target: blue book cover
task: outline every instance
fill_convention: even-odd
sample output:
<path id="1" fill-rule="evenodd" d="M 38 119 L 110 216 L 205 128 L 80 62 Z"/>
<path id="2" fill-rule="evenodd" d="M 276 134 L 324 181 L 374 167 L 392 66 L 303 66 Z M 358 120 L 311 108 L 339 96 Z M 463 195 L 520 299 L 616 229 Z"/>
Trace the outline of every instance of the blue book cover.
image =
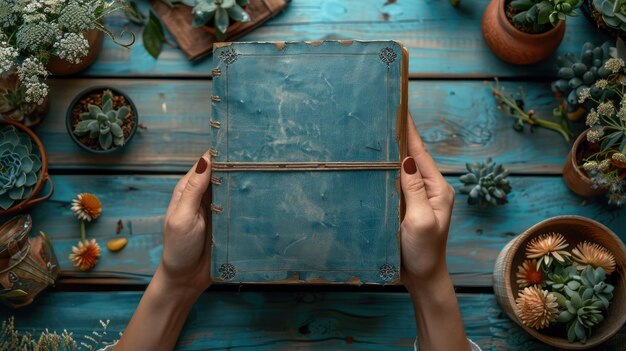
<path id="1" fill-rule="evenodd" d="M 401 43 L 393 41 L 320 41 L 303 42 L 219 43 L 214 49 L 211 130 L 212 178 L 212 278 L 218 282 L 245 283 L 319 283 L 386 284 L 398 282 L 400 266 L 399 225 L 404 210 L 398 181 L 400 161 L 406 156 L 406 130 L 408 53 Z"/>

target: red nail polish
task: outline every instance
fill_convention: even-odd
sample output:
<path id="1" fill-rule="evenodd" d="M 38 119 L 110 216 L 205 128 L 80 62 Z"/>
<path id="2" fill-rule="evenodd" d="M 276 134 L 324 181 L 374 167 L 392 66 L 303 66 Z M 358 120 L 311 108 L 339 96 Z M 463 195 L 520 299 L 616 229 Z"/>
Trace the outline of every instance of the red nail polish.
<path id="1" fill-rule="evenodd" d="M 201 174 L 205 172 L 207 168 L 208 163 L 204 157 L 201 157 L 198 162 L 196 167 L 195 171 L 197 174 Z"/>
<path id="2" fill-rule="evenodd" d="M 408 157 L 404 160 L 403 165 L 404 171 L 408 174 L 415 174 L 417 170 L 416 164 L 413 158 L 412 157 Z"/>

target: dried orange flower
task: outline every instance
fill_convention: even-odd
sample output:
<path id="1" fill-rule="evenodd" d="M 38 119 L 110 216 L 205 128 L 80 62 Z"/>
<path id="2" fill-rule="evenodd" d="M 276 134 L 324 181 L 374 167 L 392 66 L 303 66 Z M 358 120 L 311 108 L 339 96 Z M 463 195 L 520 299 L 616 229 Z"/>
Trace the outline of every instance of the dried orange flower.
<path id="1" fill-rule="evenodd" d="M 78 246 L 72 246 L 72 252 L 69 256 L 69 258 L 77 268 L 78 268 L 82 271 L 86 271 L 91 269 L 97 264 L 101 251 L 99 244 L 97 243 L 95 239 L 92 239 L 88 241 L 79 241 Z"/>
<path id="2" fill-rule="evenodd" d="M 581 242 L 572 250 L 573 258 L 576 263 L 577 269 L 582 269 L 585 265 L 590 265 L 595 268 L 602 267 L 607 275 L 615 271 L 616 264 L 615 257 L 606 248 L 595 243 Z"/>
<path id="3" fill-rule="evenodd" d="M 547 327 L 551 322 L 555 321 L 558 315 L 558 305 L 556 296 L 549 292 L 541 289 L 535 286 L 528 287 L 519 293 L 519 296 L 516 300 L 517 314 L 524 325 L 538 330 Z"/>
<path id="4" fill-rule="evenodd" d="M 543 262 L 545 267 L 549 267 L 555 258 L 559 263 L 565 263 L 571 254 L 565 250 L 569 245 L 565 240 L 563 235 L 556 233 L 551 233 L 547 234 L 544 234 L 531 240 L 526 249 L 526 256 L 530 259 L 538 259 L 537 264 L 537 270 Z"/>
<path id="5" fill-rule="evenodd" d="M 537 269 L 537 264 L 536 260 L 526 260 L 518 267 L 517 278 L 517 283 L 521 289 L 522 288 L 534 285 L 544 285 L 544 277 L 542 272 Z"/>
<path id="6" fill-rule="evenodd" d="M 100 200 L 96 196 L 92 194 L 86 193 L 78 194 L 76 198 L 72 200 L 72 206 L 71 208 L 77 218 L 81 220 L 88 221 L 95 220 L 100 216 L 102 212 L 102 208 Z"/>

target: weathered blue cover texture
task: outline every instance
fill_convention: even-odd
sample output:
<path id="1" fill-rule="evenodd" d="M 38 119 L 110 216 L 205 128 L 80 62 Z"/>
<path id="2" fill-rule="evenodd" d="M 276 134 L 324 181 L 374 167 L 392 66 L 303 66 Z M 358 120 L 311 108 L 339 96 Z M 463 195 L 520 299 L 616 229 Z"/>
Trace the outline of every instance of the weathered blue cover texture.
<path id="1" fill-rule="evenodd" d="M 214 51 L 211 146 L 213 155 L 212 228 L 214 245 L 212 255 L 214 280 L 227 282 L 342 283 L 388 283 L 399 279 L 400 256 L 398 239 L 400 198 L 397 187 L 398 168 L 401 153 L 397 138 L 397 124 L 403 86 L 403 47 L 395 41 L 325 41 L 312 43 L 298 42 L 274 43 L 232 43 L 218 47 Z"/>

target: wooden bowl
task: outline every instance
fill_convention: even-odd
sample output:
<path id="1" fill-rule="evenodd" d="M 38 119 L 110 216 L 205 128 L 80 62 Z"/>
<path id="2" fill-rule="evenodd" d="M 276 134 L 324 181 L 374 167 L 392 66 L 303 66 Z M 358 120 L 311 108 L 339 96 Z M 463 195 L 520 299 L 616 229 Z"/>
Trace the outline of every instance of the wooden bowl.
<path id="1" fill-rule="evenodd" d="M 42 165 L 41 174 L 29 197 L 14 205 L 7 210 L 0 210 L 0 216 L 12 214 L 19 212 L 47 200 L 52 196 L 54 189 L 53 183 L 49 174 L 48 173 L 48 162 L 44 147 L 39 138 L 28 128 L 21 124 L 12 121 L 0 120 L 0 127 L 7 125 L 11 125 L 18 129 L 21 132 L 28 134 L 29 136 L 39 149 Z M 43 196 L 37 197 L 47 181 L 49 184 L 49 192 Z"/>
<path id="2" fill-rule="evenodd" d="M 604 225 L 588 218 L 568 215 L 550 218 L 533 226 L 509 242 L 500 253 L 496 261 L 494 269 L 494 290 L 499 304 L 509 317 L 532 336 L 548 345 L 569 350 L 581 350 L 588 349 L 601 344 L 608 340 L 618 332 L 626 322 L 626 248 L 617 235 Z M 615 287 L 614 295 L 611 305 L 606 313 L 604 321 L 594 328 L 591 336 L 585 344 L 578 342 L 570 343 L 565 336 L 561 337 L 554 335 L 545 334 L 535 329 L 525 326 L 515 314 L 515 299 L 518 295 L 519 290 L 516 281 L 517 268 L 524 261 L 526 245 L 535 237 L 550 232 L 562 233 L 570 246 L 567 248 L 570 250 L 583 241 L 595 242 L 605 247 L 616 257 L 616 270 L 608 278 Z"/>

